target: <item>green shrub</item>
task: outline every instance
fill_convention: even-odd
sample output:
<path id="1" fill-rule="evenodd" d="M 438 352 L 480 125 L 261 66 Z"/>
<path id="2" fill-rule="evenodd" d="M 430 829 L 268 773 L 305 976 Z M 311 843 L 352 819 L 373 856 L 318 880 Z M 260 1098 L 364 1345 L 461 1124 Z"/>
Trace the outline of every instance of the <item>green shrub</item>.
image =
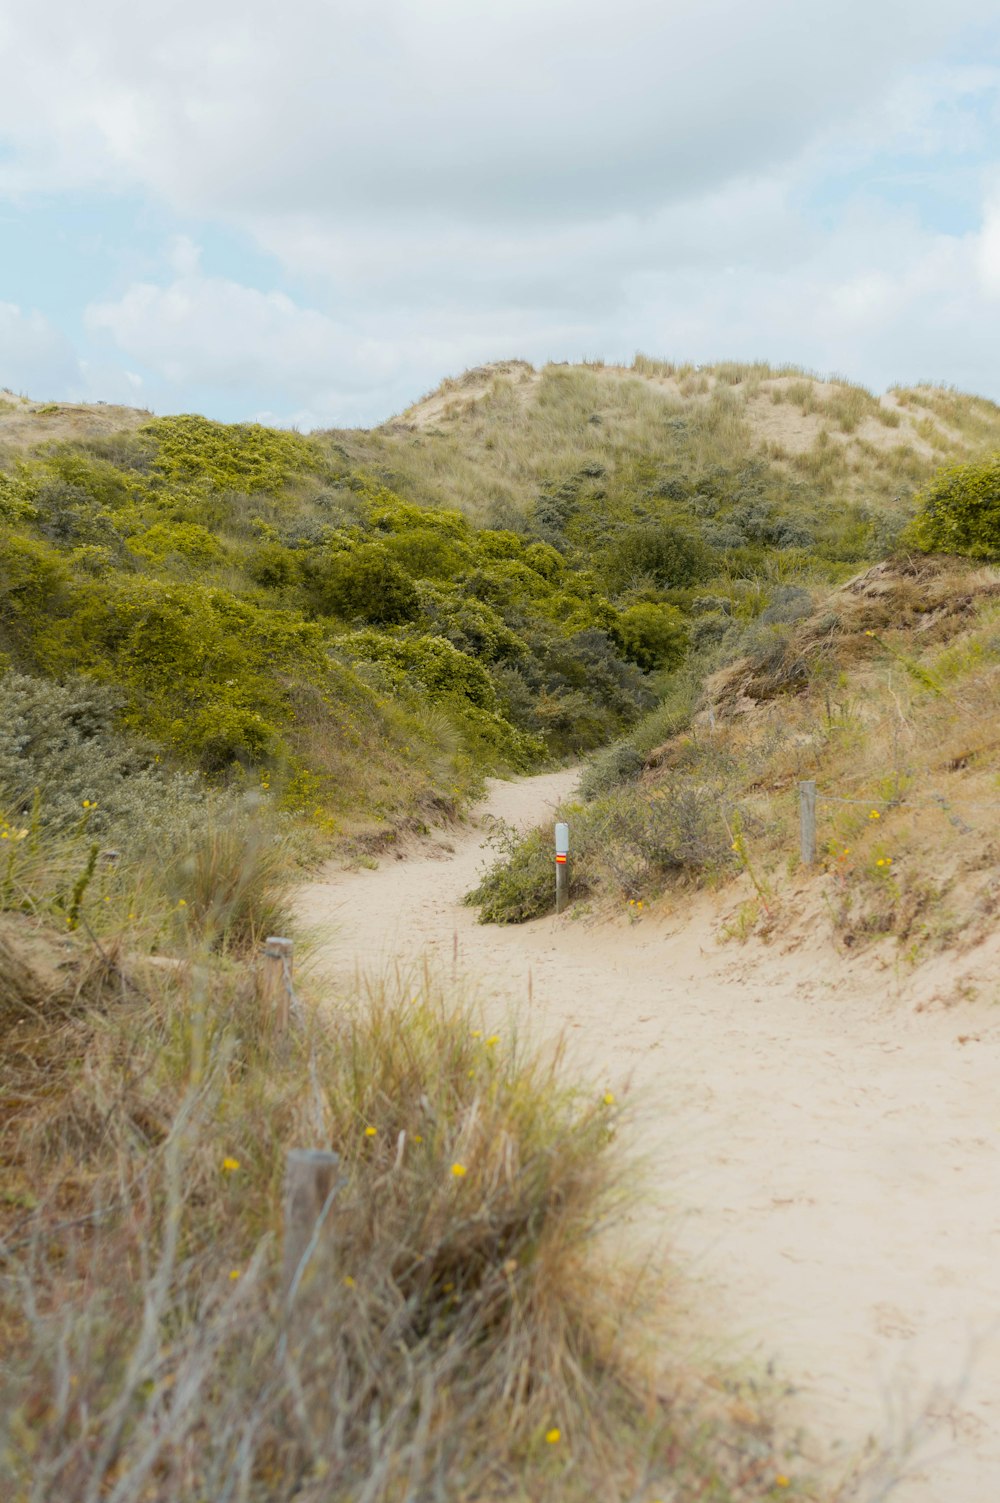
<path id="1" fill-rule="evenodd" d="M 604 573 L 612 589 L 621 590 L 649 581 L 662 588 L 690 585 L 710 576 L 714 567 L 714 553 L 696 532 L 677 524 L 663 523 L 642 523 L 628 528 L 611 543 L 603 564 Z"/>
<path id="2" fill-rule="evenodd" d="M 472 555 L 469 549 L 441 531 L 426 526 L 394 532 L 385 539 L 382 545 L 387 553 L 413 579 L 454 579 L 470 561 Z"/>
<path id="3" fill-rule="evenodd" d="M 63 684 L 10 672 L 0 675 L 0 806 L 25 817 L 31 810 L 44 827 L 67 832 L 86 826 L 86 831 L 144 846 L 177 824 L 180 810 L 186 815 L 205 801 L 205 791 L 196 776 L 166 771 L 154 747 L 123 736 L 116 723 L 124 698 L 117 690 L 77 677 Z"/>
<path id="4" fill-rule="evenodd" d="M 310 601 L 316 613 L 384 625 L 398 624 L 414 620 L 419 615 L 420 599 L 412 580 L 382 544 L 361 544 L 352 551 L 306 557 L 302 567 Z"/>
<path id="5" fill-rule="evenodd" d="M 683 660 L 687 644 L 687 632 L 682 614 L 674 606 L 640 602 L 621 611 L 612 631 L 626 657 L 641 668 L 648 671 L 663 667 L 674 668 Z"/>
<path id="6" fill-rule="evenodd" d="M 580 780 L 580 794 L 588 802 L 604 796 L 626 783 L 637 780 L 645 765 L 645 757 L 630 741 L 615 744 L 600 753 L 585 768 Z"/>
<path id="7" fill-rule="evenodd" d="M 256 424 L 222 424 L 193 414 L 155 419 L 141 430 L 155 445 L 157 474 L 169 481 L 204 481 L 217 490 L 229 490 L 248 495 L 263 491 L 277 491 L 298 474 L 321 471 L 326 465 L 317 443 L 298 434 L 266 428 Z"/>
<path id="8" fill-rule="evenodd" d="M 669 880 L 698 877 L 731 862 L 730 839 L 719 811 L 716 789 L 680 778 L 660 784 L 651 792 L 644 788 L 616 789 L 589 804 L 566 806 L 558 812 L 571 826 L 571 895 L 578 897 L 597 892 L 609 899 L 636 898 L 662 887 Z M 464 901 L 480 909 L 480 922 L 515 923 L 543 915 L 555 905 L 550 825 L 521 835 L 502 828 L 495 842 L 499 857 Z"/>
<path id="9" fill-rule="evenodd" d="M 33 490 L 22 473 L 12 474 L 0 468 L 0 523 L 17 522 L 34 516 Z"/>
<path id="10" fill-rule="evenodd" d="M 428 637 L 406 638 L 368 630 L 352 633 L 337 644 L 354 659 L 386 665 L 400 682 L 414 682 L 423 687 L 432 700 L 447 695 L 458 695 L 484 710 L 491 712 L 497 709 L 496 692 L 490 676 L 480 663 L 443 638 Z"/>
<path id="11" fill-rule="evenodd" d="M 1000 559 L 1000 454 L 986 461 L 953 467 L 940 472 L 930 486 L 917 497 L 917 511 L 902 540 L 926 552 L 938 551 L 985 559 Z"/>
<path id="12" fill-rule="evenodd" d="M 279 589 L 296 583 L 300 577 L 300 558 L 296 552 L 276 541 L 265 541 L 254 548 L 247 559 L 246 568 L 249 577 L 262 588 Z"/>
<path id="13" fill-rule="evenodd" d="M 211 531 L 198 523 L 186 521 L 158 522 L 141 534 L 128 539 L 130 551 L 140 557 L 161 563 L 174 556 L 193 563 L 204 564 L 221 562 L 227 557 L 226 550 Z"/>
<path id="14" fill-rule="evenodd" d="M 59 553 L 47 544 L 0 528 L 0 642 L 16 655 L 30 655 L 34 638 L 44 623 L 48 612 L 57 607 L 64 595 L 68 579 L 68 570 Z"/>

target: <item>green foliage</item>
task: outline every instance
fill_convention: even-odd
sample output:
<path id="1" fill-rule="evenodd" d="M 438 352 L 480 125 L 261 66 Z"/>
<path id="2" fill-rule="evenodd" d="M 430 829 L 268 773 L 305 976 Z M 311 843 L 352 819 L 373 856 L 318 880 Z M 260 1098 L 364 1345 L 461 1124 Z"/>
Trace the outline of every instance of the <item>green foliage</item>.
<path id="1" fill-rule="evenodd" d="M 445 695 L 458 694 L 484 710 L 496 710 L 496 692 L 488 673 L 479 663 L 444 638 L 395 636 L 370 630 L 355 632 L 337 644 L 355 660 L 380 663 L 388 668 L 399 682 L 418 682 L 434 700 Z"/>
<path id="2" fill-rule="evenodd" d="M 266 589 L 281 589 L 298 582 L 301 576 L 301 558 L 296 552 L 276 541 L 265 541 L 252 550 L 246 564 L 247 572 L 252 581 Z"/>
<path id="3" fill-rule="evenodd" d="M 932 483 L 917 499 L 917 512 L 902 540 L 926 552 L 945 552 L 985 559 L 1000 559 L 1000 455 L 980 463 L 957 466 L 940 472 Z"/>
<path id="4" fill-rule="evenodd" d="M 129 539 L 129 551 L 143 558 L 161 563 L 175 556 L 190 563 L 207 564 L 225 561 L 226 550 L 211 531 L 197 523 L 185 521 L 181 522 L 159 522 L 140 535 Z"/>
<path id="5" fill-rule="evenodd" d="M 155 444 L 157 473 L 168 481 L 204 481 L 217 490 L 231 490 L 248 495 L 263 491 L 278 491 L 297 475 L 319 472 L 327 467 L 315 442 L 298 434 L 266 428 L 256 424 L 220 424 L 193 414 L 155 419 L 141 430 Z"/>
<path id="6" fill-rule="evenodd" d="M 378 543 L 365 543 L 349 552 L 310 554 L 303 562 L 302 568 L 310 603 L 318 614 L 385 625 L 402 623 L 414 620 L 420 612 L 419 596 L 411 578 L 383 545 Z"/>
<path id="7" fill-rule="evenodd" d="M 119 575 L 78 584 L 70 612 L 39 634 L 35 647 L 41 661 L 56 674 L 80 668 L 102 679 L 116 679 L 129 689 L 128 724 L 187 753 L 212 770 L 236 761 L 249 765 L 277 751 L 282 743 L 279 726 L 287 717 L 286 699 L 275 677 L 276 672 L 320 673 L 325 663 L 321 630 L 290 612 L 270 610 L 240 600 L 225 590 Z"/>
<path id="8" fill-rule="evenodd" d="M 0 675 L 0 807 L 37 821 L 44 827 L 64 832 L 86 829 L 109 838 L 146 844 L 177 824 L 179 807 L 188 811 L 204 800 L 204 792 L 196 776 L 167 770 L 155 748 L 122 735 L 117 722 L 123 697 L 116 691 L 87 679 L 71 678 L 63 684 L 10 672 Z"/>
<path id="9" fill-rule="evenodd" d="M 603 563 L 603 569 L 611 589 L 622 590 L 651 581 L 654 585 L 665 588 L 694 584 L 709 577 L 714 570 L 713 552 L 694 529 L 670 523 L 657 524 L 647 523 L 627 528 L 613 542 Z"/>
<path id="10" fill-rule="evenodd" d="M 395 532 L 387 536 L 382 546 L 389 557 L 393 559 L 403 571 L 415 579 L 455 579 L 469 562 L 472 554 L 467 547 L 439 529 L 423 526 Z"/>
<path id="11" fill-rule="evenodd" d="M 718 808 L 714 789 L 682 778 L 657 786 L 652 795 L 637 787 L 617 788 L 587 804 L 566 806 L 557 813 L 571 824 L 573 847 L 570 896 L 580 897 L 596 891 L 613 900 L 637 898 L 663 887 L 666 882 L 692 878 L 731 863 L 730 840 Z M 497 837 L 498 858 L 464 901 L 480 909 L 480 922 L 517 923 L 544 915 L 555 905 L 550 826 L 521 835 L 503 829 Z"/>
<path id="12" fill-rule="evenodd" d="M 23 473 L 12 474 L 0 468 L 0 524 L 20 521 L 32 517 L 35 513 L 32 490 Z"/>
<path id="13" fill-rule="evenodd" d="M 676 667 L 683 659 L 687 644 L 687 632 L 682 614 L 675 606 L 641 602 L 623 609 L 614 627 L 614 634 L 627 658 L 645 670 Z"/>
<path id="14" fill-rule="evenodd" d="M 40 620 L 62 597 L 68 577 L 68 571 L 59 553 L 49 545 L 0 527 L 0 645 L 30 660 L 32 638 Z"/>

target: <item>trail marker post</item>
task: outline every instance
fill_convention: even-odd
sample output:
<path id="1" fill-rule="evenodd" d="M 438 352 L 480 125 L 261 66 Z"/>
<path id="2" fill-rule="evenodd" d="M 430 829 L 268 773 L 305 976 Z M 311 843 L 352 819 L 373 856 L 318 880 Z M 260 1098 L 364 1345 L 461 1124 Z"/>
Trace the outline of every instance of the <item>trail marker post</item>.
<path id="1" fill-rule="evenodd" d="M 569 825 L 560 821 L 555 826 L 556 899 L 556 914 L 562 913 L 567 906 L 569 887 L 569 866 L 568 862 L 569 846 Z"/>
<path id="2" fill-rule="evenodd" d="M 800 854 L 802 863 L 807 866 L 815 864 L 817 857 L 816 804 L 817 790 L 815 781 L 809 780 L 799 782 L 800 814 Z"/>

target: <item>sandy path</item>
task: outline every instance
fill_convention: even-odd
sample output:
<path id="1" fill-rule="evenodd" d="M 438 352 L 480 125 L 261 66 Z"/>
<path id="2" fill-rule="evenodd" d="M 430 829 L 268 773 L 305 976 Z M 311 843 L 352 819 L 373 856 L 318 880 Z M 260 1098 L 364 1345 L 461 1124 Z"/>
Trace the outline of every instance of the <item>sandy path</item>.
<path id="1" fill-rule="evenodd" d="M 929 1407 L 935 1424 L 921 1423 L 922 1445 L 893 1498 L 902 1503 L 995 1503 L 1000 1497 L 1000 1016 L 982 1005 L 916 1013 L 876 971 L 863 986 L 821 939 L 793 952 L 718 942 L 719 901 L 704 900 L 685 914 L 590 924 L 568 915 L 514 928 L 482 927 L 460 901 L 484 863 L 482 827 L 430 841 L 403 860 L 384 858 L 378 870 L 334 871 L 302 891 L 300 915 L 320 939 L 314 965 L 329 976 L 429 955 L 482 981 L 497 1004 L 528 1002 L 535 1027 L 569 1032 L 576 1061 L 599 1082 L 639 1091 L 641 1135 L 655 1170 L 645 1232 L 668 1241 L 692 1276 L 697 1307 L 710 1312 L 730 1355 L 746 1354 L 795 1385 L 792 1415 L 813 1434 L 814 1452 L 835 1468 L 873 1436 L 882 1442 Z M 491 787 L 488 811 L 524 826 L 541 819 L 573 788 L 573 774 L 564 772 Z"/>

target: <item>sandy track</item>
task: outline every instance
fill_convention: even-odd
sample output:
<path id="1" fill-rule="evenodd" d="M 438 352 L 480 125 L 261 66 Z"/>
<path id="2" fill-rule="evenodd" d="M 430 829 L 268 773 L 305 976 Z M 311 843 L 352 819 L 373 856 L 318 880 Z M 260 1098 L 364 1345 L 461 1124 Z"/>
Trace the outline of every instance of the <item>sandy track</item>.
<path id="1" fill-rule="evenodd" d="M 313 965 L 327 976 L 430 956 L 479 980 L 495 1005 L 527 1004 L 535 1028 L 569 1033 L 574 1060 L 599 1083 L 639 1092 L 641 1141 L 652 1162 L 653 1193 L 639 1232 L 669 1244 L 692 1275 L 693 1299 L 730 1356 L 747 1355 L 795 1385 L 789 1413 L 814 1437 L 811 1449 L 835 1470 L 871 1436 L 883 1442 L 927 1410 L 921 1446 L 893 1497 L 901 1503 L 996 1503 L 1000 1487 L 1000 1016 L 983 1005 L 917 1013 L 874 972 L 863 984 L 820 938 L 791 952 L 719 942 L 720 901 L 705 900 L 682 913 L 592 924 L 569 915 L 514 928 L 482 927 L 460 901 L 485 860 L 482 825 L 428 841 L 401 860 L 385 857 L 378 870 L 332 871 L 302 891 L 299 914 L 320 941 Z M 523 826 L 543 819 L 574 786 L 572 772 L 492 785 L 486 811 Z"/>

